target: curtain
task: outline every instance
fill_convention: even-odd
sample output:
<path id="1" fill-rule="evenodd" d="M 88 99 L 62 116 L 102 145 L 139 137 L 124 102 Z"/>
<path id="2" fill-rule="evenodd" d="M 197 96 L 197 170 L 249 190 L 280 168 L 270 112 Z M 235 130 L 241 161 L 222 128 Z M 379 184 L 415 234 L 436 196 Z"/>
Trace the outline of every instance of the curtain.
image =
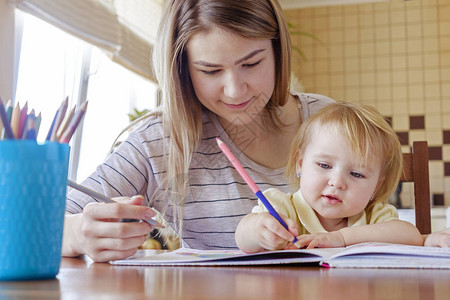
<path id="1" fill-rule="evenodd" d="M 111 59 L 131 70 L 151 80 L 155 81 L 152 71 L 151 56 L 152 46 L 154 42 L 164 0 L 10 0 L 11 4 L 18 9 L 31 14 L 46 21 L 59 28 L 105 50 L 110 55 Z"/>

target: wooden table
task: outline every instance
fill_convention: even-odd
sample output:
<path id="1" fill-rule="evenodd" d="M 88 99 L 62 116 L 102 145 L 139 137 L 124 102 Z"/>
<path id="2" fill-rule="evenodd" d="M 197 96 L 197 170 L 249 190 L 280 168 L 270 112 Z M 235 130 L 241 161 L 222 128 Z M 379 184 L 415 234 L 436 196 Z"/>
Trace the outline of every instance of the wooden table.
<path id="1" fill-rule="evenodd" d="M 327 299 L 359 300 L 370 299 L 405 299 L 409 300 L 420 299 L 428 300 L 437 299 L 441 300 L 450 299 L 450 270 L 408 269 L 329 269 L 317 267 L 295 267 L 291 266 L 263 267 L 141 267 L 113 266 L 106 263 L 92 263 L 79 258 L 63 258 L 59 274 L 56 279 L 36 281 L 0 282 L 0 299 L 144 299 L 222 299 L 226 300 L 237 299 L 303 299 L 314 300 Z"/>

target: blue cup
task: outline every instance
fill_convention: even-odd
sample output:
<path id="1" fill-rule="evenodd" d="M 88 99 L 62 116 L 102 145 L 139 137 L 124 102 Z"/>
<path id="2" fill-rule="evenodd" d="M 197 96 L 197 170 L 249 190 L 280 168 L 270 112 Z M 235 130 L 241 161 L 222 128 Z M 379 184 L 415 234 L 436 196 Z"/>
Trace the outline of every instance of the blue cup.
<path id="1" fill-rule="evenodd" d="M 54 142 L 38 143 L 32 140 L 5 140 L 0 142 L 0 280 L 23 280 L 55 278 L 59 270 L 61 259 L 62 236 L 64 224 L 65 204 L 70 147 L 66 144 L 62 144 Z"/>

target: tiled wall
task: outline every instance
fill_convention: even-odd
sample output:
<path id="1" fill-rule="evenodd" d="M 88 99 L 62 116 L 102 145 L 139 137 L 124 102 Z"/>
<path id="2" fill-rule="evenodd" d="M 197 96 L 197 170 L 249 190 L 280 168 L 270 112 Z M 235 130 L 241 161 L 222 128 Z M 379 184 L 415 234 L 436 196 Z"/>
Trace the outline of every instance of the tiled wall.
<path id="1" fill-rule="evenodd" d="M 404 152 L 409 151 L 409 145 L 415 140 L 427 140 L 430 147 L 430 179 L 432 196 L 434 205 L 450 205 L 450 0 L 389 0 L 385 2 L 339 6 L 320 7 L 285 11 L 289 23 L 299 29 L 315 35 L 320 41 L 298 34 L 293 34 L 293 44 L 305 54 L 306 60 L 294 52 L 293 63 L 294 67 L 293 71 L 307 92 L 324 94 L 336 99 L 373 105 L 386 117 L 391 118 L 393 126 L 402 141 Z M 404 184 L 402 195 L 403 206 L 411 206 L 412 186 Z"/>

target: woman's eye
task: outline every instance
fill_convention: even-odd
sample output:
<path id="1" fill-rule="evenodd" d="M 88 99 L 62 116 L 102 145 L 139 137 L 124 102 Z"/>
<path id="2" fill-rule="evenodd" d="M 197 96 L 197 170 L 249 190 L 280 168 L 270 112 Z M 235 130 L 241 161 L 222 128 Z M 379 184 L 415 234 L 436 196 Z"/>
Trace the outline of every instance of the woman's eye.
<path id="1" fill-rule="evenodd" d="M 356 178 L 364 178 L 364 175 L 360 173 L 356 172 L 350 172 L 351 175 Z"/>
<path id="2" fill-rule="evenodd" d="M 205 70 L 201 70 L 201 72 L 207 75 L 214 75 L 218 73 L 219 72 L 221 71 L 219 70 L 210 70 L 212 71 Z"/>
<path id="3" fill-rule="evenodd" d="M 260 60 L 254 63 L 247 64 L 243 64 L 243 66 L 247 68 L 251 68 L 256 66 L 262 61 Z"/>
<path id="4" fill-rule="evenodd" d="M 318 166 L 324 169 L 330 169 L 331 167 L 331 166 L 325 163 L 318 163 Z"/>

